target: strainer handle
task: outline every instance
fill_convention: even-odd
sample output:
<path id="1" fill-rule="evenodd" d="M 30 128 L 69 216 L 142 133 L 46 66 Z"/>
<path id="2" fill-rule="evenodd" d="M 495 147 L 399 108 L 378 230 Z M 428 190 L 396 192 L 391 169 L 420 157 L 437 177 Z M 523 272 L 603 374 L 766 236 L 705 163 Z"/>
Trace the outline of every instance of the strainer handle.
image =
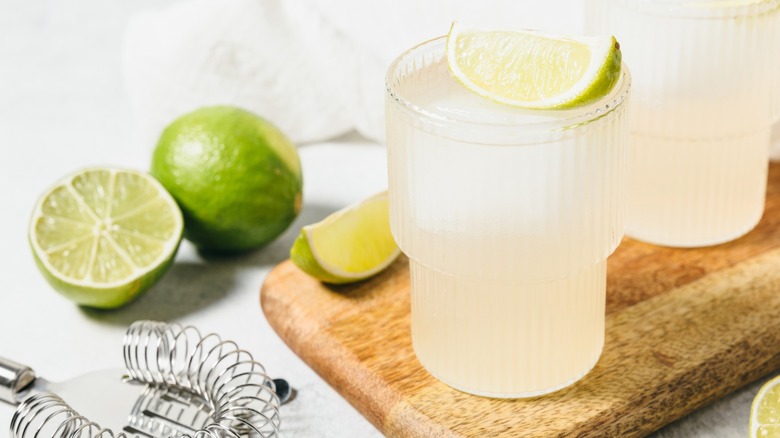
<path id="1" fill-rule="evenodd" d="M 19 403 L 18 394 L 21 392 L 36 379 L 36 375 L 31 368 L 2 357 L 0 357 L 0 401 L 15 405 Z"/>

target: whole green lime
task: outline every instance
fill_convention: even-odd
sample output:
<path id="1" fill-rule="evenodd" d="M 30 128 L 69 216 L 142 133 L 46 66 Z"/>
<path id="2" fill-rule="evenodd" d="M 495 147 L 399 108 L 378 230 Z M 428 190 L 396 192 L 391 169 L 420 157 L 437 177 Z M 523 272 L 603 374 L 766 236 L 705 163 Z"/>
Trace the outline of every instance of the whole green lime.
<path id="1" fill-rule="evenodd" d="M 151 172 L 173 196 L 182 210 L 185 224 L 184 236 L 202 250 L 220 252 L 242 252 L 263 246 L 281 234 L 291 223 L 299 213 L 302 201 L 302 171 L 297 151 L 285 135 L 269 122 L 250 112 L 236 107 L 216 106 L 202 108 L 178 118 L 163 131 L 153 155 Z"/>

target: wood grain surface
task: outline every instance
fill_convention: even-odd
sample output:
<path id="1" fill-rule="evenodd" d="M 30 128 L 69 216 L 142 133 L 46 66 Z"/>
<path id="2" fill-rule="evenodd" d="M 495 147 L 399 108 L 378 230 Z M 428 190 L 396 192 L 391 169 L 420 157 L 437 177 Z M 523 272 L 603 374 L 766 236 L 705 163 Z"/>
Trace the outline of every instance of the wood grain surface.
<path id="1" fill-rule="evenodd" d="M 388 437 L 640 437 L 736 389 L 780 368 L 780 164 L 771 164 L 766 209 L 760 225 L 746 236 L 727 244 L 701 249 L 668 249 L 625 239 L 608 262 L 606 342 L 602 357 L 595 368 L 579 382 L 559 392 L 531 399 L 505 400 L 477 397 L 450 388 L 427 374 L 416 359 L 411 346 L 408 260 L 402 257 L 380 276 L 350 286 L 330 287 L 313 280 L 288 261 L 275 268 L 267 278 L 261 292 L 262 307 L 273 328 L 292 349 Z"/>

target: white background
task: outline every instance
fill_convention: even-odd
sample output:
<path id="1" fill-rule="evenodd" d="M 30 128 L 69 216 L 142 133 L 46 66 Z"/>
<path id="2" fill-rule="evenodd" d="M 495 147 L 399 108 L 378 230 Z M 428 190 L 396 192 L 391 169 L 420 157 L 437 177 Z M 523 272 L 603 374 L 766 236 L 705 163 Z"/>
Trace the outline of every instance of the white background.
<path id="1" fill-rule="evenodd" d="M 203 259 L 184 241 L 174 266 L 163 280 L 138 301 L 116 312 L 81 309 L 53 292 L 36 269 L 26 239 L 27 222 L 37 197 L 58 179 L 85 166 L 108 165 L 147 170 L 153 145 L 140 143 L 125 94 L 120 65 L 123 29 L 133 12 L 171 2 L 156 0 L 0 0 L 0 241 L 0 268 L 3 280 L 0 290 L 0 355 L 32 366 L 40 375 L 56 381 L 93 370 L 122 367 L 121 338 L 127 325 L 137 319 L 176 321 L 197 325 L 204 332 L 217 332 L 254 353 L 272 375 L 285 377 L 300 391 L 297 400 L 283 408 L 283 429 L 286 437 L 368 437 L 381 435 L 286 347 L 267 324 L 258 303 L 258 289 L 272 266 L 285 259 L 300 226 L 320 219 L 347 204 L 385 188 L 385 148 L 352 134 L 330 142 L 299 147 L 305 175 L 304 211 L 286 234 L 265 249 L 241 257 Z M 750 403 L 758 388 L 756 384 L 658 433 L 656 437 L 745 437 Z M 577 23 L 578 2 L 545 3 L 549 9 L 570 10 L 563 23 Z M 14 408 L 0 404 L 0 429 L 8 426 Z"/>

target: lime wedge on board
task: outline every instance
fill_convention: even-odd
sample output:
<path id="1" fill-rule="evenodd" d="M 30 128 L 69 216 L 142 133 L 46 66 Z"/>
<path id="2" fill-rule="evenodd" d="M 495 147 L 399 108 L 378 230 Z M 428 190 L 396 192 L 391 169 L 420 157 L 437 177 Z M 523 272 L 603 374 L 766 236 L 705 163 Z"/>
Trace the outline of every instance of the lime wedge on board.
<path id="1" fill-rule="evenodd" d="M 304 227 L 294 243 L 290 255 L 292 260 L 300 269 L 323 282 L 339 284 L 362 280 L 374 275 L 389 266 L 399 255 L 400 251 L 391 234 L 389 222 L 389 212 L 387 192 L 383 192 L 332 214 L 320 222 Z"/>

